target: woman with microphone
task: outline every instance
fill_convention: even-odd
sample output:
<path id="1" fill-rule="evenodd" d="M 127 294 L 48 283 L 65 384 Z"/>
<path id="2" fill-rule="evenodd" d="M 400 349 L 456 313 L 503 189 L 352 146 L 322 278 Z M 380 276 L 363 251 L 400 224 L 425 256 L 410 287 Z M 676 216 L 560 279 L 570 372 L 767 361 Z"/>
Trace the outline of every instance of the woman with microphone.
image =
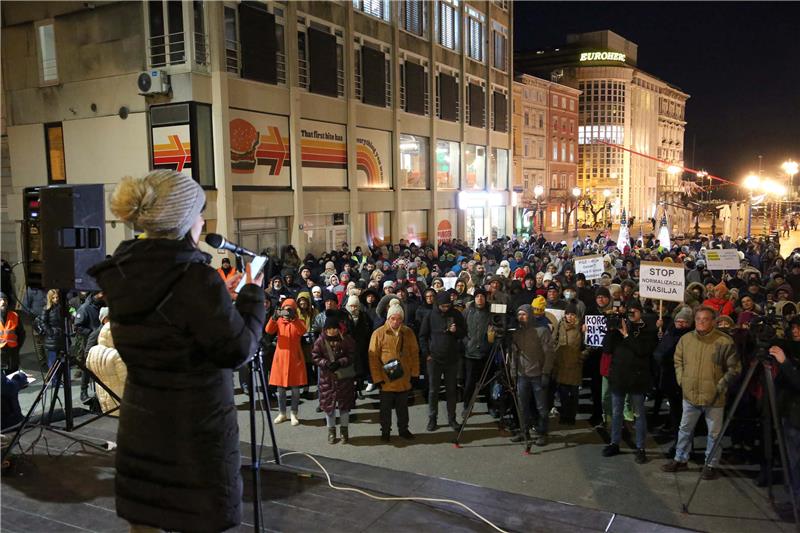
<path id="1" fill-rule="evenodd" d="M 205 195 L 200 185 L 188 176 L 161 169 L 140 179 L 124 178 L 113 193 L 110 210 L 119 219 L 145 232 L 138 238 L 121 243 L 111 258 L 93 267 L 89 272 L 103 289 L 108 304 L 114 342 L 129 371 L 120 410 L 116 464 L 116 506 L 118 515 L 132 523 L 131 530 L 221 531 L 238 525 L 241 520 L 242 482 L 240 476 L 239 439 L 231 373 L 255 352 L 265 319 L 263 290 L 256 284 L 245 284 L 234 305 L 222 279 L 209 264 L 211 257 L 197 248 L 204 221 Z"/>

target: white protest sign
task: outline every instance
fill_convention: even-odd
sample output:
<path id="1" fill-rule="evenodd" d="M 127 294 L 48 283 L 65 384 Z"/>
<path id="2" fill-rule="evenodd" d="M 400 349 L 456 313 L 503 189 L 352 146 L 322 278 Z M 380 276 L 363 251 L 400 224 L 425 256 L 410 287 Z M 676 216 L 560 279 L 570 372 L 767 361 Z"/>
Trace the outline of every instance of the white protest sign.
<path id="1" fill-rule="evenodd" d="M 685 283 L 685 274 L 683 265 L 679 264 L 656 262 L 646 262 L 642 261 L 640 267 L 639 292 L 642 298 L 683 302 L 684 298 Z"/>
<path id="2" fill-rule="evenodd" d="M 740 267 L 739 251 L 735 249 L 717 249 L 706 251 L 706 260 L 708 270 L 738 270 Z"/>
<path id="3" fill-rule="evenodd" d="M 591 256 L 576 257 L 574 261 L 575 269 L 575 274 L 584 274 L 587 280 L 599 279 L 604 271 L 603 255 L 593 255 Z"/>
<path id="4" fill-rule="evenodd" d="M 585 345 L 591 347 L 602 347 L 603 341 L 606 334 L 606 317 L 603 315 L 585 315 L 585 322 L 586 329 L 585 338 Z"/>
<path id="5" fill-rule="evenodd" d="M 456 282 L 458 278 L 454 277 L 443 277 L 445 278 L 441 278 L 443 283 L 444 290 L 454 289 Z"/>
<path id="6" fill-rule="evenodd" d="M 565 310 L 547 308 L 545 310 L 546 312 L 551 314 L 555 317 L 556 321 L 561 321 L 565 313 Z"/>

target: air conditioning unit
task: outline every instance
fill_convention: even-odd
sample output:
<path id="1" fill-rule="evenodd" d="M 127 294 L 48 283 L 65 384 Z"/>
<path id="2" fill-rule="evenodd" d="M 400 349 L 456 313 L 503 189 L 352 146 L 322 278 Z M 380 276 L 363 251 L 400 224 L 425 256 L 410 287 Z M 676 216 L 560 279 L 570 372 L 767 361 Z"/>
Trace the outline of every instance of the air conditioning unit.
<path id="1" fill-rule="evenodd" d="M 164 70 L 153 70 L 145 71 L 140 73 L 137 79 L 137 86 L 139 90 L 139 94 L 144 95 L 165 94 L 169 92 L 170 88 L 169 76 Z"/>

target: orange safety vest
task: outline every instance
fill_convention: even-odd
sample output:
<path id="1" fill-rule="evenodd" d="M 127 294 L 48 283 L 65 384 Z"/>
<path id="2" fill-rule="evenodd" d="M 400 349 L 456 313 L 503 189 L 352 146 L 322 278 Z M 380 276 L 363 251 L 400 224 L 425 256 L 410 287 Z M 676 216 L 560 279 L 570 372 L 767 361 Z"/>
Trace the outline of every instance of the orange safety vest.
<path id="1" fill-rule="evenodd" d="M 226 275 L 223 269 L 221 267 L 217 269 L 217 271 L 224 281 L 226 281 L 233 277 L 236 273 L 236 269 L 232 268 L 231 268 L 230 272 Z"/>
<path id="2" fill-rule="evenodd" d="M 16 334 L 16 330 L 19 324 L 19 317 L 14 311 L 7 311 L 7 319 L 5 323 L 0 322 L 0 348 L 16 348 L 18 345 L 18 339 Z"/>

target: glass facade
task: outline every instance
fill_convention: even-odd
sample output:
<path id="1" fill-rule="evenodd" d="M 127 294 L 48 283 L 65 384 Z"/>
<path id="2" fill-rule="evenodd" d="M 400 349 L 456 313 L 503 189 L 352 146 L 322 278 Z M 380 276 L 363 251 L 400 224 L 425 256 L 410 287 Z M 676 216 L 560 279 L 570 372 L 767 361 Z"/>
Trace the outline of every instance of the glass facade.
<path id="1" fill-rule="evenodd" d="M 406 134 L 400 134 L 399 143 L 400 160 L 399 164 L 400 170 L 400 179 L 401 187 L 405 189 L 426 189 L 429 187 L 428 170 L 428 138 L 424 137 Z"/>
<path id="2" fill-rule="evenodd" d="M 491 190 L 506 190 L 508 187 L 508 172 L 509 168 L 508 157 L 508 150 L 496 148 L 492 148 L 489 160 L 489 173 Z"/>
<path id="3" fill-rule="evenodd" d="M 456 189 L 459 187 L 460 165 L 460 147 L 458 142 L 442 140 L 438 140 L 436 148 L 436 173 L 437 187 L 440 189 Z"/>
<path id="4" fill-rule="evenodd" d="M 466 144 L 464 149 L 465 171 L 465 181 L 462 187 L 463 190 L 485 190 L 486 186 L 486 147 L 477 145 Z"/>
<path id="5" fill-rule="evenodd" d="M 624 145 L 625 133 L 624 129 L 627 88 L 626 82 L 611 80 L 588 80 L 579 82 L 578 88 L 582 91 L 579 100 L 579 119 L 578 142 L 581 147 L 579 151 L 578 166 L 579 181 L 616 179 L 623 174 L 623 151 L 596 142 L 600 141 Z"/>

